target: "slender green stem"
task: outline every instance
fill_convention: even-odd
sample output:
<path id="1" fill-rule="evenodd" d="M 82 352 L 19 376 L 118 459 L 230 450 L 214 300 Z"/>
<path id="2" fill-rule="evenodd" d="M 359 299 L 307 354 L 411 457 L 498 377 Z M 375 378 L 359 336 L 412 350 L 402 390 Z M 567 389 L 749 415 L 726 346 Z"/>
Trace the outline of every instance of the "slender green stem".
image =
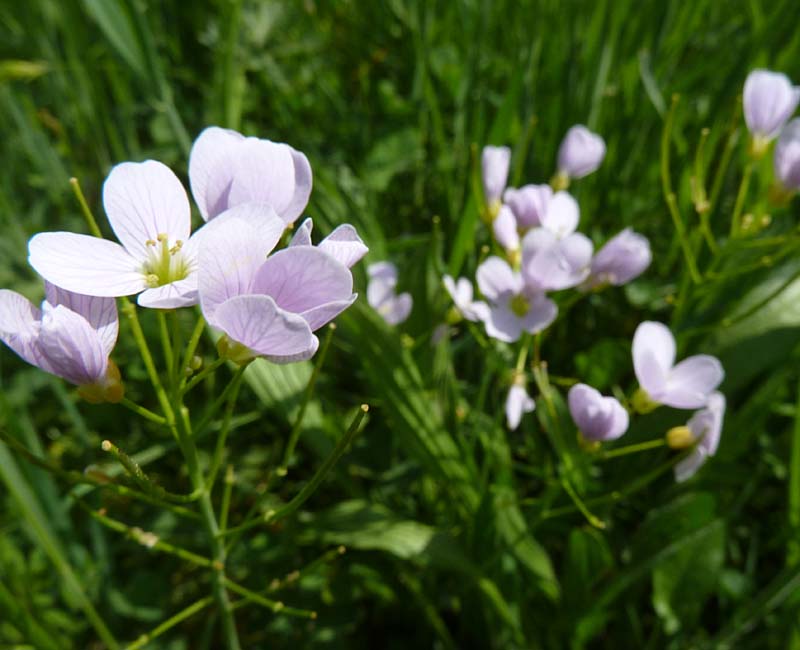
<path id="1" fill-rule="evenodd" d="M 728 135 L 726 139 L 723 151 L 720 157 L 716 172 L 711 187 L 711 193 L 709 203 L 709 215 L 713 214 L 713 211 L 718 201 L 729 165 L 739 139 L 739 135 L 738 124 L 741 113 L 741 98 L 739 98 L 737 107 L 732 116 L 728 130 Z"/>
<path id="2" fill-rule="evenodd" d="M 787 563 L 790 567 L 800 563 L 800 383 L 799 383 L 795 418 L 793 430 L 790 460 L 790 467 L 788 503 L 788 517 L 790 532 L 787 553 Z"/>
<path id="3" fill-rule="evenodd" d="M 735 202 L 733 215 L 731 220 L 730 231 L 731 237 L 736 237 L 742 235 L 742 229 L 741 218 L 745 200 L 749 189 L 750 180 L 756 162 L 752 161 L 747 164 L 744 171 Z"/>
<path id="4" fill-rule="evenodd" d="M 662 438 L 657 439 L 621 447 L 607 451 L 604 451 L 599 454 L 599 459 L 604 460 L 641 452 L 664 447 L 666 444 L 666 440 Z"/>
<path id="5" fill-rule="evenodd" d="M 678 95 L 673 95 L 671 106 L 666 119 L 661 142 L 661 167 L 662 189 L 682 250 L 692 281 L 696 284 L 700 283 L 701 279 L 687 234 L 677 204 L 677 199 L 672 189 L 670 166 L 670 142 L 676 107 L 679 99 Z"/>
<path id="6" fill-rule="evenodd" d="M 234 485 L 236 481 L 236 476 L 232 465 L 228 465 L 224 480 L 224 486 L 220 509 L 219 524 L 220 531 L 223 532 L 227 529 L 228 518 L 232 491 Z"/>
<path id="7" fill-rule="evenodd" d="M 694 175 L 692 179 L 693 183 L 693 190 L 695 206 L 699 218 L 700 228 L 709 250 L 715 255 L 718 250 L 718 246 L 711 230 L 709 221 L 710 205 L 706 195 L 705 182 L 704 150 L 710 131 L 708 128 L 702 128 L 695 159 Z"/>
<path id="8" fill-rule="evenodd" d="M 515 374 L 520 377 L 524 372 L 525 366 L 527 359 L 528 353 L 531 343 L 531 336 L 526 333 L 522 336 L 520 348 L 515 368 Z"/>
<path id="9" fill-rule="evenodd" d="M 585 504 L 566 478 L 562 476 L 561 481 L 562 486 L 570 497 L 577 508 L 591 525 L 599 529 L 605 529 L 606 525 L 603 521 L 590 512 Z"/>
<path id="10" fill-rule="evenodd" d="M 282 476 L 286 474 L 289 463 L 299 438 L 303 421 L 308 404 L 313 393 L 314 387 L 324 362 L 336 327 L 334 323 L 331 323 L 328 328 L 310 377 L 304 392 L 300 408 L 286 445 L 283 455 L 282 461 L 277 471 L 277 476 Z"/>
<path id="11" fill-rule="evenodd" d="M 243 366 L 237 370 L 232 381 L 232 387 L 229 394 L 226 408 L 220 432 L 218 436 L 212 461 L 207 477 L 205 490 L 211 495 L 218 472 L 221 466 L 226 447 L 227 436 L 229 432 L 233 412 L 241 385 L 245 367 Z"/>
<path id="12" fill-rule="evenodd" d="M 214 598 L 209 596 L 201 599 L 190 605 L 160 624 L 151 631 L 142 635 L 134 642 L 127 646 L 125 650 L 138 650 L 146 646 L 151 641 L 192 616 L 210 606 Z"/>
<path id="13" fill-rule="evenodd" d="M 327 551 L 300 569 L 292 571 L 281 579 L 276 579 L 271 582 L 266 591 L 269 593 L 279 591 L 297 583 L 302 576 L 307 574 L 322 565 L 328 564 L 338 557 L 342 556 L 346 551 L 345 546 L 341 545 L 333 549 Z"/>
<path id="14" fill-rule="evenodd" d="M 95 236 L 101 238 L 103 237 L 102 233 L 88 205 L 77 178 L 71 177 L 69 181 L 75 195 L 79 204 L 90 231 Z"/>
<path id="15" fill-rule="evenodd" d="M 256 518 L 233 528 L 229 528 L 224 534 L 229 535 L 245 531 L 257 526 L 274 522 L 293 513 L 314 493 L 330 471 L 346 451 L 350 443 L 359 432 L 361 423 L 369 409 L 368 405 L 363 404 L 360 408 L 347 431 L 338 442 L 334 449 L 309 481 L 291 501 L 276 510 L 271 510 Z"/>
<path id="16" fill-rule="evenodd" d="M 216 562 L 185 549 L 163 541 L 155 534 L 136 527 L 132 527 L 109 517 L 103 513 L 93 509 L 81 500 L 76 498 L 76 503 L 98 522 L 110 529 L 122 534 L 145 547 L 159 551 L 179 558 L 197 566 L 212 569 L 216 569 Z"/>
<path id="17" fill-rule="evenodd" d="M 269 599 L 226 578 L 224 579 L 225 586 L 233 592 L 238 594 L 247 600 L 266 608 L 275 613 L 279 612 L 285 614 L 313 620 L 317 618 L 317 613 L 311 610 L 306 610 L 288 607 L 282 602 Z"/>
<path id="18" fill-rule="evenodd" d="M 91 472 L 81 472 L 74 470 L 65 470 L 42 458 L 33 454 L 17 439 L 0 429 L 0 439 L 30 463 L 39 467 L 49 472 L 58 478 L 72 485 L 87 485 L 112 491 L 125 498 L 132 498 L 173 511 L 176 515 L 192 518 L 198 518 L 196 513 L 183 507 L 170 503 L 151 494 L 132 489 L 126 486 L 112 482 L 106 477 L 101 477 Z"/>
<path id="19" fill-rule="evenodd" d="M 181 368 L 182 372 L 191 367 L 193 358 L 206 324 L 204 317 L 200 315 L 197 320 L 184 353 L 183 362 Z M 183 392 L 185 384 L 188 380 L 187 376 L 182 376 L 180 386 L 180 391 Z"/>
<path id="20" fill-rule="evenodd" d="M 191 391 L 196 386 L 212 374 L 227 361 L 224 357 L 220 357 L 204 368 L 187 383 L 183 388 L 181 392 L 184 395 Z"/>
<path id="21" fill-rule="evenodd" d="M 135 403 L 127 398 L 123 397 L 119 403 L 130 410 L 144 418 L 161 425 L 166 425 L 167 420 L 163 417 Z"/>
<path id="22" fill-rule="evenodd" d="M 173 363 L 173 353 L 172 342 L 169 331 L 169 327 L 167 323 L 167 318 L 164 310 L 156 309 L 162 347 L 167 374 L 168 376 L 172 377 L 174 372 Z"/>

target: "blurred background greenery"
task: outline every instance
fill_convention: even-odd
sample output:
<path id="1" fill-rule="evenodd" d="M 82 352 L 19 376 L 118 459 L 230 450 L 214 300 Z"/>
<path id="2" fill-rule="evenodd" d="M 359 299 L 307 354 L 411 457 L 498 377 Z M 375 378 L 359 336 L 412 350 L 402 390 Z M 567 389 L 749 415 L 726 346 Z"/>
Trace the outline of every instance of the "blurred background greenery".
<path id="1" fill-rule="evenodd" d="M 0 6 L 0 285 L 40 299 L 40 282 L 26 265 L 26 241 L 39 230 L 85 230 L 67 179 L 78 177 L 99 216 L 101 183 L 114 163 L 156 157 L 185 179 L 189 147 L 202 128 L 213 123 L 290 144 L 308 155 L 315 174 L 309 214 L 323 234 L 339 223 L 353 222 L 372 251 L 366 261 L 393 259 L 416 302 L 402 333 L 389 329 L 360 301 L 341 321 L 305 419 L 300 447 L 289 474 L 259 507 L 271 507 L 296 493 L 334 444 L 358 403 L 371 404 L 370 419 L 353 450 L 299 516 L 241 539 L 230 556 L 230 575 L 277 600 L 318 611 L 317 621 L 295 619 L 251 605 L 236 611 L 246 648 L 798 648 L 800 468 L 796 399 L 800 334 L 797 204 L 775 211 L 759 246 L 732 248 L 699 288 L 690 289 L 664 198 L 659 166 L 663 123 L 676 93 L 670 167 L 683 218 L 695 226 L 690 181 L 702 127 L 711 129 L 704 149 L 710 189 L 717 192 L 710 220 L 716 236 L 726 236 L 744 156 L 739 97 L 748 70 L 767 66 L 800 81 L 800 9 L 794 0 L 714 1 L 322 1 L 34 0 Z M 560 463 L 533 416 L 511 435 L 500 419 L 512 360 L 462 334 L 432 349 L 428 338 L 449 307 L 439 284 L 442 273 L 473 275 L 479 247 L 488 241 L 479 220 L 475 157 L 484 143 L 512 146 L 512 185 L 550 179 L 560 138 L 573 123 L 584 123 L 605 137 L 609 152 L 600 170 L 575 186 L 584 230 L 598 244 L 628 225 L 651 238 L 655 262 L 642 281 L 583 301 L 555 326 L 542 351 L 556 377 L 579 377 L 602 390 L 633 387 L 628 342 L 639 320 L 671 322 L 683 348 L 720 354 L 729 376 L 724 386 L 730 407 L 719 454 L 688 484 L 676 487 L 668 470 L 638 484 L 671 460 L 667 450 L 585 469 L 580 490 L 607 527 L 595 528 L 572 507 L 558 481 Z M 105 648 L 89 618 L 95 610 L 122 646 L 209 592 L 205 572 L 103 528 L 75 505 L 74 495 L 114 517 L 202 553 L 204 545 L 194 523 L 99 490 L 71 487 L 0 447 L 0 647 L 46 649 Z M 182 493 L 187 478 L 163 433 L 108 406 L 81 405 L 66 385 L 31 369 L 6 350 L 0 354 L 0 425 L 30 449 L 67 469 L 115 471 L 98 446 L 107 437 L 138 457 L 160 483 Z M 254 366 L 234 423 L 232 525 L 241 520 L 256 501 L 294 420 L 312 366 L 275 367 Z M 171 650 L 221 647 L 214 608 L 183 622 L 146 646 Z M 133 399 L 153 406 L 143 369 L 124 331 L 116 357 Z M 626 441 L 656 437 L 681 417 L 656 413 L 636 424 Z M 199 410 L 219 388 L 210 381 L 193 397 Z M 767 161 L 755 186 L 763 194 L 770 174 Z M 705 266 L 699 235 L 692 240 Z"/>

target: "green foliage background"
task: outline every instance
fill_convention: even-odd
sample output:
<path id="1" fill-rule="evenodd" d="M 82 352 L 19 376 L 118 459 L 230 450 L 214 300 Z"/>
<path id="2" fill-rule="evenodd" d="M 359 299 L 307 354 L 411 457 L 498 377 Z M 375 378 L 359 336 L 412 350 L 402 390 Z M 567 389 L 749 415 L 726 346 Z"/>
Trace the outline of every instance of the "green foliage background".
<path id="1" fill-rule="evenodd" d="M 306 417 L 295 462 L 264 503 L 265 509 L 292 498 L 331 449 L 360 403 L 370 404 L 369 421 L 349 454 L 299 515 L 246 536 L 235 546 L 228 566 L 232 577 L 289 605 L 317 610 L 317 621 L 300 620 L 251 605 L 236 612 L 246 648 L 800 648 L 800 418 L 796 405 L 800 329 L 797 202 L 775 211 L 758 241 L 727 245 L 713 261 L 700 240 L 689 186 L 702 127 L 710 128 L 705 157 L 717 193 L 709 222 L 719 241 L 725 241 L 745 159 L 739 95 L 749 69 L 769 66 L 800 82 L 800 9 L 794 1 L 459 1 L 315 2 L 88 0 L 39 0 L 0 7 L 0 285 L 40 299 L 40 283 L 26 263 L 26 241 L 39 230 L 85 230 L 67 179 L 78 176 L 96 213 L 101 215 L 100 185 L 114 163 L 155 157 L 185 179 L 190 141 L 210 123 L 289 143 L 309 156 L 316 184 L 307 211 L 323 234 L 342 222 L 354 223 L 372 251 L 366 261 L 394 260 L 415 300 L 412 318 L 397 331 L 386 326 L 361 300 L 341 318 Z M 598 244 L 628 225 L 651 238 L 655 263 L 640 282 L 585 299 L 559 320 L 541 349 L 554 378 L 551 408 L 540 407 L 511 435 L 503 427 L 502 406 L 513 361 L 497 349 L 483 350 L 466 331 L 432 348 L 429 335 L 450 307 L 439 283 L 443 272 L 472 276 L 486 234 L 479 220 L 476 155 L 483 143 L 512 145 L 512 183 L 547 182 L 562 134 L 579 121 L 605 136 L 609 152 L 599 171 L 576 185 L 584 231 Z M 0 646 L 12 648 L 103 648 L 85 613 L 90 602 L 122 645 L 208 593 L 205 571 L 103 528 L 75 505 L 75 496 L 119 519 L 200 553 L 206 548 L 196 524 L 105 492 L 67 485 L 0 446 Z M 729 406 L 720 452 L 691 482 L 676 487 L 669 469 L 673 454 L 659 451 L 589 465 L 567 435 L 553 440 L 552 431 L 568 427 L 558 378 L 579 378 L 604 391 L 634 388 L 628 343 L 637 324 L 646 318 L 671 323 L 683 353 L 718 353 L 726 369 Z M 6 432 L 66 469 L 98 468 L 112 477 L 117 470 L 98 446 L 107 437 L 138 458 L 161 485 L 186 492 L 186 475 L 163 432 L 111 407 L 79 404 L 67 385 L 0 353 L 0 423 Z M 263 364 L 250 369 L 230 444 L 234 470 L 231 524 L 243 520 L 278 459 L 312 369 L 309 363 L 280 368 Z M 704 275 L 699 287 L 689 280 L 662 189 L 661 134 L 674 94 L 680 95 L 669 137 L 673 186 Z M 213 606 L 147 645 L 171 650 L 221 647 Z M 124 331 L 116 357 L 133 400 L 155 408 L 137 352 Z M 657 412 L 638 421 L 624 443 L 658 437 L 682 415 Z M 566 474 L 605 528 L 598 529 L 576 510 L 562 486 Z M 755 172 L 754 195 L 765 195 L 770 174 L 768 160 Z M 200 412 L 220 387 L 209 381 L 192 398 Z M 362 294 L 365 286 L 363 264 L 355 271 Z"/>

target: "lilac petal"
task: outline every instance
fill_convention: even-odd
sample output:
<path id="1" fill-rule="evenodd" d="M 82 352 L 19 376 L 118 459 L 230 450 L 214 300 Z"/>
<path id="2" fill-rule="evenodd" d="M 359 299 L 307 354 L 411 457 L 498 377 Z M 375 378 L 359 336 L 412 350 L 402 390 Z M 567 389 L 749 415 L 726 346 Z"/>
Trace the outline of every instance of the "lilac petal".
<path id="1" fill-rule="evenodd" d="M 358 295 L 354 293 L 348 299 L 332 301 L 312 308 L 300 313 L 300 314 L 308 323 L 312 331 L 315 331 L 329 322 L 354 303 Z"/>
<path id="2" fill-rule="evenodd" d="M 510 389 L 508 393 L 505 405 L 505 410 L 507 425 L 510 430 L 516 430 L 520 423 L 523 414 L 531 412 L 535 409 L 535 401 L 529 396 L 524 387 L 514 384 Z"/>
<path id="3" fill-rule="evenodd" d="M 674 363 L 676 351 L 675 340 L 669 329 L 661 323 L 650 321 L 645 321 L 638 326 L 633 338 L 632 353 L 635 373 L 640 386 L 653 397 L 664 389 L 670 371 Z"/>
<path id="4" fill-rule="evenodd" d="M 250 201 L 270 204 L 285 223 L 291 223 L 304 206 L 298 212 L 294 204 L 295 186 L 295 162 L 292 148 L 285 144 L 252 138 L 248 138 L 236 148 L 235 170 L 231 183 L 228 204 L 230 208 Z M 291 207 L 291 214 L 285 213 Z"/>
<path id="5" fill-rule="evenodd" d="M 753 70 L 748 76 L 744 84 L 743 103 L 745 118 L 749 131 L 753 134 L 770 140 L 776 136 L 795 110 L 800 100 L 800 88 L 794 87 L 786 75 L 766 70 Z"/>
<path id="6" fill-rule="evenodd" d="M 709 397 L 705 408 L 695 413 L 691 419 L 687 422 L 687 426 L 696 438 L 700 439 L 699 445 L 710 457 L 716 453 L 720 440 L 726 405 L 725 397 L 719 392 L 714 392 Z"/>
<path id="7" fill-rule="evenodd" d="M 575 286 L 584 280 L 588 274 L 593 248 L 591 241 L 582 233 L 574 233 L 560 240 L 550 231 L 545 228 L 540 228 L 529 231 L 523 240 L 522 271 L 527 286 L 539 290 L 561 290 Z"/>
<path id="8" fill-rule="evenodd" d="M 538 294 L 528 299 L 530 306 L 529 310 L 521 320 L 521 325 L 522 329 L 530 333 L 537 333 L 548 327 L 556 318 L 558 311 L 556 304 L 542 294 Z"/>
<path id="9" fill-rule="evenodd" d="M 695 355 L 684 360 L 672 368 L 662 394 L 657 398 L 661 403 L 677 408 L 699 408 L 705 406 L 710 395 L 724 379 L 724 371 L 718 359 L 709 355 Z"/>
<path id="10" fill-rule="evenodd" d="M 228 208 L 228 198 L 234 167 L 233 163 L 236 147 L 244 140 L 244 136 L 234 131 L 214 126 L 205 129 L 195 141 L 190 152 L 189 165 L 190 185 L 194 199 L 204 220 L 212 219 Z"/>
<path id="11" fill-rule="evenodd" d="M 509 294 L 515 294 L 521 292 L 523 284 L 521 277 L 511 269 L 508 263 L 496 256 L 490 256 L 477 269 L 476 277 L 480 292 L 491 301 L 495 301 Z"/>
<path id="12" fill-rule="evenodd" d="M 26 298 L 14 291 L 3 289 L 0 292 L 0 339 L 19 356 L 25 361 L 46 371 L 52 372 L 51 366 L 44 357 L 38 341 L 41 321 L 41 311 Z"/>
<path id="13" fill-rule="evenodd" d="M 570 389 L 568 396 L 568 402 L 571 415 L 581 433 L 586 439 L 594 441 L 610 440 L 618 438 L 625 433 L 629 424 L 629 417 L 627 412 L 614 397 L 605 397 L 597 390 L 585 384 L 577 384 Z"/>
<path id="14" fill-rule="evenodd" d="M 207 320 L 213 324 L 215 310 L 219 304 L 234 296 L 250 293 L 258 270 L 267 258 L 268 254 L 276 244 L 285 226 L 270 207 L 257 204 L 246 204 L 227 211 L 200 229 L 195 236 L 200 237 L 198 259 L 198 288 L 201 307 Z"/>
<path id="15" fill-rule="evenodd" d="M 298 228 L 291 240 L 288 246 L 290 247 L 297 246 L 311 246 L 312 244 L 311 234 L 313 229 L 313 220 L 310 218 L 306 218 Z"/>
<path id="16" fill-rule="evenodd" d="M 266 355 L 264 358 L 276 364 L 285 364 L 308 360 L 314 356 L 318 349 L 319 345 L 319 338 L 312 334 L 312 339 L 307 348 L 301 352 L 288 355 Z"/>
<path id="17" fill-rule="evenodd" d="M 523 320 L 514 313 L 510 308 L 508 304 L 501 304 L 491 307 L 488 317 L 484 321 L 487 335 L 498 340 L 505 342 L 513 342 L 519 339 L 523 330 Z"/>
<path id="18" fill-rule="evenodd" d="M 29 263 L 44 279 L 64 289 L 78 293 L 102 297 L 126 296 L 140 292 L 146 287 L 141 265 L 119 244 L 95 237 L 65 232 L 36 234 L 29 242 Z"/>
<path id="19" fill-rule="evenodd" d="M 335 301 L 352 301 L 352 275 L 347 268 L 329 255 L 313 247 L 295 247 L 281 250 L 268 258 L 257 271 L 253 284 L 253 292 L 271 296 L 281 309 L 294 313 L 300 314 Z"/>
<path id="20" fill-rule="evenodd" d="M 488 205 L 492 203 L 500 198 L 506 185 L 508 175 L 511 151 L 508 147 L 487 146 L 482 149 L 482 175 L 484 194 L 485 199 Z"/>
<path id="21" fill-rule="evenodd" d="M 375 309 L 392 297 L 397 283 L 397 270 L 394 264 L 387 262 L 379 262 L 371 265 L 367 268 L 367 272 L 370 279 L 367 287 L 367 296 L 368 304 Z"/>
<path id="22" fill-rule="evenodd" d="M 508 188 L 503 195 L 503 199 L 513 212 L 519 226 L 524 229 L 541 226 L 549 202 L 554 193 L 548 184 L 535 185 L 531 184 L 518 189 Z"/>
<path id="23" fill-rule="evenodd" d="M 684 482 L 693 476 L 705 462 L 708 456 L 707 452 L 703 448 L 698 446 L 690 454 L 675 465 L 674 472 L 676 482 Z"/>
<path id="24" fill-rule="evenodd" d="M 343 224 L 334 229 L 327 237 L 320 242 L 318 248 L 333 257 L 348 268 L 350 268 L 363 258 L 369 250 L 359 236 L 355 228 L 349 224 Z"/>
<path id="25" fill-rule="evenodd" d="M 491 310 L 488 304 L 482 301 L 473 301 L 468 305 L 461 309 L 462 316 L 467 320 L 474 322 L 485 322 L 489 317 L 490 319 Z"/>
<path id="26" fill-rule="evenodd" d="M 560 239 L 565 237 L 575 231 L 579 222 L 580 214 L 578 203 L 570 194 L 565 191 L 560 191 L 555 193 L 548 203 L 546 212 L 542 220 L 542 226 L 551 231 Z"/>
<path id="27" fill-rule="evenodd" d="M 139 295 L 137 301 L 139 305 L 146 308 L 173 309 L 197 305 L 199 301 L 198 284 L 198 276 L 196 272 L 181 280 L 158 287 L 146 290 Z"/>
<path id="28" fill-rule="evenodd" d="M 54 307 L 46 305 L 43 314 L 39 341 L 44 355 L 52 368 L 51 372 L 79 386 L 94 383 L 105 378 L 108 362 L 108 356 L 99 336 L 86 319 L 62 305 Z"/>
<path id="29" fill-rule="evenodd" d="M 230 339 L 243 345 L 259 356 L 287 357 L 307 353 L 314 344 L 314 337 L 307 323 L 301 316 L 281 310 L 271 297 L 262 295 L 245 295 L 231 297 L 216 308 L 214 326 L 224 331 Z"/>
<path id="30" fill-rule="evenodd" d="M 500 210 L 492 225 L 495 240 L 505 249 L 509 251 L 517 250 L 520 245 L 520 240 L 517 228 L 517 223 L 513 213 L 508 206 L 503 205 Z"/>
<path id="31" fill-rule="evenodd" d="M 167 234 L 171 243 L 188 240 L 191 228 L 191 218 L 188 197 L 179 179 L 167 166 L 157 161 L 148 160 L 142 163 L 121 163 L 112 169 L 103 186 L 103 201 L 105 210 L 113 230 L 122 245 L 136 258 L 143 260 L 148 258 L 147 240 L 156 241 L 160 234 Z"/>
<path id="32" fill-rule="evenodd" d="M 443 277 L 443 284 L 454 303 L 459 310 L 463 305 L 467 305 L 472 302 L 473 294 L 473 289 L 471 283 L 465 278 L 459 278 L 457 282 L 448 274 Z"/>
<path id="33" fill-rule="evenodd" d="M 103 298 L 83 295 L 65 290 L 45 281 L 45 292 L 47 302 L 52 306 L 62 305 L 86 319 L 97 332 L 103 345 L 106 355 L 110 355 L 116 343 L 118 335 L 119 323 L 116 301 L 112 298 Z"/>
<path id="34" fill-rule="evenodd" d="M 652 260 L 652 255 L 649 242 L 646 238 L 627 227 L 607 242 L 593 258 L 591 264 L 591 276 L 588 282 L 590 286 L 607 283 L 618 286 L 625 284 L 641 274 L 650 264 Z"/>
<path id="35" fill-rule="evenodd" d="M 304 154 L 294 149 L 290 148 L 294 165 L 294 193 L 288 204 L 282 209 L 281 216 L 288 222 L 293 221 L 301 215 L 308 203 L 312 188 L 312 172 L 309 161 Z"/>
<path id="36" fill-rule="evenodd" d="M 602 162 L 606 152 L 606 147 L 603 138 L 582 125 L 575 125 L 569 129 L 560 146 L 558 154 L 558 167 L 559 171 L 574 179 L 581 178 L 595 171 Z"/>
<path id="37" fill-rule="evenodd" d="M 800 118 L 795 118 L 784 128 L 776 145 L 774 155 L 774 166 L 775 174 L 785 189 L 792 191 L 800 190 Z"/>
<path id="38" fill-rule="evenodd" d="M 413 301 L 412 297 L 409 293 L 405 292 L 395 296 L 391 296 L 375 308 L 388 325 L 397 325 L 405 321 L 409 316 L 413 306 Z"/>

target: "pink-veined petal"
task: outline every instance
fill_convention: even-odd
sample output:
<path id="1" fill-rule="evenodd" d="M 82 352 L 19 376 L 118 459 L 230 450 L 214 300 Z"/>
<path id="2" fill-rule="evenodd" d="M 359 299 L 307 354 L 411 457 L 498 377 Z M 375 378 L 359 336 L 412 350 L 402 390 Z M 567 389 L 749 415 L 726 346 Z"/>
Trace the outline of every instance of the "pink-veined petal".
<path id="1" fill-rule="evenodd" d="M 139 294 L 137 301 L 139 305 L 146 308 L 167 309 L 174 309 L 196 305 L 199 301 L 198 288 L 198 273 L 193 273 L 185 278 L 162 286 L 149 289 Z"/>
<path id="2" fill-rule="evenodd" d="M 650 321 L 644 321 L 638 326 L 633 338 L 632 351 L 634 369 L 637 379 L 644 390 L 652 396 L 664 389 L 668 375 L 674 363 L 676 351 L 675 340 L 669 329 L 661 323 Z"/>
<path id="3" fill-rule="evenodd" d="M 44 357 L 41 351 L 38 339 L 41 325 L 41 311 L 26 298 L 15 291 L 3 289 L 0 292 L 0 339 L 19 356 L 28 363 L 52 373 L 51 366 Z"/>
<path id="4" fill-rule="evenodd" d="M 267 355 L 263 358 L 277 364 L 286 364 L 308 360 L 314 356 L 318 349 L 319 345 L 319 339 L 313 334 L 311 341 L 306 349 L 298 353 L 287 355 Z"/>
<path id="5" fill-rule="evenodd" d="M 228 208 L 228 199 L 234 168 L 233 162 L 236 148 L 244 139 L 243 135 L 231 130 L 213 126 L 204 129 L 194 142 L 189 156 L 189 175 L 191 191 L 203 219 L 209 221 Z"/>
<path id="6" fill-rule="evenodd" d="M 563 238 L 575 231 L 579 222 L 580 215 L 578 203 L 567 191 L 559 191 L 554 194 L 547 204 L 547 208 L 542 221 L 543 226 L 554 234 L 558 238 Z"/>
<path id="7" fill-rule="evenodd" d="M 230 339 L 243 345 L 260 356 L 273 356 L 286 357 L 306 353 L 313 344 L 314 337 L 307 323 L 301 316 L 281 310 L 271 297 L 262 295 L 244 295 L 231 297 L 216 308 L 214 326 L 224 331 Z"/>
<path id="8" fill-rule="evenodd" d="M 276 244 L 285 226 L 270 207 L 257 204 L 246 204 L 227 211 L 211 221 L 198 231 L 195 236 L 199 238 L 198 246 L 198 288 L 201 307 L 207 320 L 213 324 L 214 312 L 219 304 L 234 296 L 250 293 L 258 269 L 266 260 L 269 253 Z"/>
<path id="9" fill-rule="evenodd" d="M 119 327 L 119 320 L 116 302 L 115 298 L 88 296 L 65 290 L 45 280 L 45 292 L 47 301 L 51 306 L 63 305 L 86 319 L 93 328 L 97 331 L 107 356 L 111 354 L 117 340 Z"/>
<path id="10" fill-rule="evenodd" d="M 688 358 L 675 365 L 669 373 L 666 385 L 659 401 L 669 406 L 688 409 L 702 407 L 706 405 L 710 395 L 724 379 L 724 373 L 721 363 L 715 357 L 708 355 L 697 355 Z"/>
<path id="11" fill-rule="evenodd" d="M 36 234 L 29 242 L 29 263 L 44 279 L 64 289 L 77 293 L 102 297 L 128 296 L 139 292 L 145 288 L 145 281 L 140 262 L 136 260 L 119 244 L 106 240 L 86 235 L 64 232 Z"/>
<path id="12" fill-rule="evenodd" d="M 234 170 L 227 204 L 232 207 L 249 202 L 265 203 L 272 206 L 285 223 L 290 223 L 296 215 L 287 218 L 285 211 L 291 204 L 295 190 L 295 165 L 291 149 L 288 145 L 255 138 L 247 138 L 237 146 L 234 163 Z"/>
<path id="13" fill-rule="evenodd" d="M 39 340 L 42 352 L 52 368 L 51 372 L 78 386 L 94 383 L 105 378 L 109 359 L 99 336 L 86 319 L 62 305 L 51 307 L 46 305 L 43 315 Z"/>
<path id="14" fill-rule="evenodd" d="M 183 242 L 188 239 L 191 229 L 190 205 L 185 191 L 179 179 L 166 165 L 154 160 L 148 160 L 141 163 L 121 163 L 112 169 L 103 186 L 103 204 L 114 233 L 128 252 L 141 261 L 148 259 L 147 241 L 156 241 L 160 234 L 166 234 L 172 246 L 178 240 Z"/>
<path id="15" fill-rule="evenodd" d="M 345 266 L 327 254 L 314 247 L 295 247 L 282 250 L 270 256 L 257 271 L 253 285 L 253 292 L 271 296 L 280 308 L 293 313 L 302 313 L 334 301 L 350 300 L 352 296 L 352 275 Z"/>
<path id="16" fill-rule="evenodd" d="M 310 218 L 306 218 L 298 228 L 291 240 L 288 246 L 290 247 L 299 246 L 311 246 L 312 244 L 311 234 L 313 229 L 313 220 Z"/>
<path id="17" fill-rule="evenodd" d="M 511 268 L 508 263 L 496 256 L 490 256 L 477 269 L 476 277 L 479 288 L 482 294 L 491 301 L 495 301 L 504 296 L 514 293 L 518 293 L 522 287 L 522 280 Z"/>
<path id="18" fill-rule="evenodd" d="M 308 323 L 313 332 L 331 321 L 343 311 L 352 305 L 359 295 L 354 293 L 349 299 L 337 300 L 322 304 L 300 313 L 300 314 Z"/>
<path id="19" fill-rule="evenodd" d="M 313 184 L 311 167 L 307 157 L 302 153 L 290 147 L 294 166 L 294 191 L 289 202 L 283 209 L 280 216 L 287 222 L 291 222 L 301 215 L 308 203 Z"/>
<path id="20" fill-rule="evenodd" d="M 350 268 L 364 257 L 369 250 L 359 236 L 355 228 L 349 224 L 343 224 L 334 229 L 327 237 L 320 242 L 319 249 L 327 253 L 347 267 Z"/>

